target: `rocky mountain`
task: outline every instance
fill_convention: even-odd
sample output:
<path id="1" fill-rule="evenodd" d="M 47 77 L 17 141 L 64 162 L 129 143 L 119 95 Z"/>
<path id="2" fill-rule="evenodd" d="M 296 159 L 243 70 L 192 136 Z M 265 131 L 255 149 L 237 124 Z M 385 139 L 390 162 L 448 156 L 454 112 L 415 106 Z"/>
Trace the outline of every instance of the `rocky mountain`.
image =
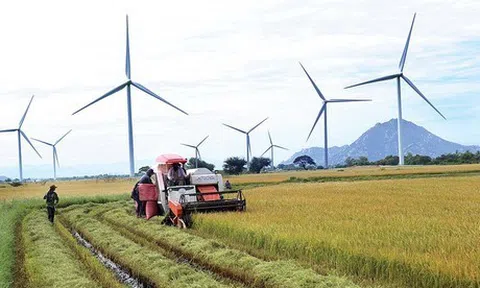
<path id="1" fill-rule="evenodd" d="M 329 148 L 329 165 L 343 164 L 347 157 L 357 158 L 361 156 L 365 156 L 371 161 L 376 161 L 384 158 L 389 155 L 397 155 L 397 119 L 393 119 L 384 123 L 378 123 L 364 133 L 355 141 L 352 144 L 339 147 L 335 146 Z M 406 120 L 402 120 L 403 148 L 405 154 L 410 153 L 430 156 L 435 157 L 448 153 L 471 151 L 480 151 L 480 146 L 467 146 L 445 140 L 431 133 L 424 128 Z M 291 164 L 295 158 L 302 155 L 310 155 L 318 165 L 324 164 L 324 148 L 316 147 L 311 147 L 295 153 L 287 160 L 282 164 Z"/>

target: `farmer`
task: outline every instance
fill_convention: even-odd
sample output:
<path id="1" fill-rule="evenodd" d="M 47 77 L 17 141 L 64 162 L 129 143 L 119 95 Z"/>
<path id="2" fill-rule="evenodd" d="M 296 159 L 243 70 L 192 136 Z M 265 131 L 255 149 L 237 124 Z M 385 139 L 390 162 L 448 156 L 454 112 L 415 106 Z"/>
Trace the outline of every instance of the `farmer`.
<path id="1" fill-rule="evenodd" d="M 169 169 L 167 177 L 169 181 L 171 186 L 184 185 L 185 185 L 186 176 L 184 170 L 181 168 L 179 163 L 176 163 Z"/>
<path id="2" fill-rule="evenodd" d="M 225 183 L 225 188 L 230 190 L 231 189 L 232 189 L 231 183 L 230 183 L 228 179 L 227 179 Z"/>
<path id="3" fill-rule="evenodd" d="M 136 213 L 137 217 L 141 217 L 145 215 L 145 205 L 144 201 L 140 201 L 138 186 L 140 184 L 153 184 L 151 177 L 155 174 L 154 173 L 153 169 L 148 169 L 147 171 L 135 185 L 133 189 L 131 194 L 131 198 L 137 203 Z"/>
<path id="4" fill-rule="evenodd" d="M 54 185 L 51 185 L 49 190 L 45 196 L 42 198 L 46 200 L 48 215 L 48 219 L 52 224 L 54 221 L 55 208 L 59 201 L 59 198 L 55 190 L 58 187 Z"/>

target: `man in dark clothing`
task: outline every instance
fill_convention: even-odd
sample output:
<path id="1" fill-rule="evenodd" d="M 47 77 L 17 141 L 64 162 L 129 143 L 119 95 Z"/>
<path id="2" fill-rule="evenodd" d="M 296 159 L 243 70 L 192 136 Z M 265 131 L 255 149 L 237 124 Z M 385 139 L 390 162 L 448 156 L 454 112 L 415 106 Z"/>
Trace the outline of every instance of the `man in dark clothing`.
<path id="1" fill-rule="evenodd" d="M 133 189 L 131 198 L 132 197 L 137 203 L 137 207 L 136 212 L 137 217 L 143 217 L 145 214 L 145 205 L 144 201 L 140 201 L 139 193 L 138 188 L 138 184 L 153 184 L 151 177 L 154 173 L 153 169 L 148 169 L 150 170 L 147 170 L 146 174 L 142 176 L 140 180 L 136 183 Z"/>
<path id="2" fill-rule="evenodd" d="M 153 169 L 148 169 L 145 175 L 143 175 L 139 181 L 139 183 L 146 184 L 153 184 L 152 179 L 151 181 L 151 177 L 154 173 Z"/>
<path id="3" fill-rule="evenodd" d="M 59 201 L 58 195 L 55 191 L 56 187 L 55 185 L 51 185 L 49 190 L 45 196 L 42 198 L 46 200 L 48 215 L 48 219 L 52 224 L 54 221 L 55 208 Z"/>

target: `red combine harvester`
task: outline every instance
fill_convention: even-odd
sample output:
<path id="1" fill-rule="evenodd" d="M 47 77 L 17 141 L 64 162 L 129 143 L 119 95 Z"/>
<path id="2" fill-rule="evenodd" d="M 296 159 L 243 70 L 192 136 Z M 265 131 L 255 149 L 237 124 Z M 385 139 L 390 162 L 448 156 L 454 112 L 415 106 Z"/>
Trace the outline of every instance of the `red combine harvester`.
<path id="1" fill-rule="evenodd" d="M 208 169 L 202 168 L 190 169 L 186 171 L 186 181 L 185 185 L 171 185 L 167 177 L 168 171 L 174 164 L 178 164 L 182 165 L 186 163 L 186 159 L 177 154 L 164 154 L 157 157 L 153 169 L 155 172 L 155 184 L 139 184 L 140 201 L 146 201 L 146 209 L 147 219 L 155 215 L 165 216 L 164 224 L 171 225 L 175 225 L 180 228 L 189 228 L 192 224 L 191 214 L 198 212 L 235 211 L 245 211 L 246 207 L 246 203 L 241 190 L 232 190 L 224 191 L 223 179 L 221 174 L 214 173 Z"/>

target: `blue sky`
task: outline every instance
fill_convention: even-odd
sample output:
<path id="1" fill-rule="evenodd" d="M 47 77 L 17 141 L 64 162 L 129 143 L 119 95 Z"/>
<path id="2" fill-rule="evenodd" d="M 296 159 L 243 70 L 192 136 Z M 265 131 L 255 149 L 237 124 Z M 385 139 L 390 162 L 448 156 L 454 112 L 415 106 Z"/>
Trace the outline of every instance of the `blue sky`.
<path id="1" fill-rule="evenodd" d="M 74 116 L 70 114 L 125 80 L 125 14 L 129 13 L 132 66 L 132 78 L 191 114 L 185 116 L 156 100 L 137 91 L 133 91 L 133 111 L 136 159 L 147 163 L 163 152 L 174 152 L 190 157 L 194 152 L 178 143 L 194 143 L 210 135 L 202 148 L 202 157 L 218 165 L 228 156 L 245 154 L 245 138 L 240 134 L 223 127 L 222 122 L 246 129 L 269 115 L 269 120 L 252 134 L 252 151 L 258 157 L 268 146 L 267 130 L 271 131 L 275 142 L 291 150 L 277 152 L 276 160 L 282 160 L 302 148 L 323 145 L 323 128 L 319 125 L 309 141 L 304 142 L 322 104 L 298 64 L 300 60 L 327 98 L 370 98 L 372 103 L 334 105 L 329 110 L 329 144 L 348 145 L 374 124 L 396 117 L 396 88 L 394 80 L 344 91 L 346 85 L 396 72 L 413 14 L 418 12 L 404 72 L 448 119 L 444 120 L 407 86 L 403 85 L 403 117 L 420 125 L 445 139 L 463 144 L 480 144 L 480 133 L 476 127 L 480 119 L 480 57 L 478 53 L 480 44 L 480 3 L 476 1 L 404 1 L 397 3 L 381 1 L 243 1 L 236 3 L 221 1 L 208 1 L 186 5 L 169 1 L 142 1 L 141 5 L 133 1 L 84 1 L 75 4 L 48 0 L 41 3 L 33 1 L 11 1 L 0 10 L 2 35 L 0 80 L 0 130 L 16 126 L 32 94 L 36 96 L 24 125 L 25 132 L 31 137 L 52 141 L 70 129 L 75 130 L 59 146 L 60 161 L 64 169 L 57 172 L 60 176 L 76 167 L 79 174 L 89 174 L 93 167 L 104 167 L 106 172 L 128 171 L 126 103 L 126 92 L 121 92 Z M 17 160 L 16 137 L 12 134 L 0 134 L 0 175 L 16 172 Z M 40 160 L 24 143 L 24 164 L 31 167 L 25 177 L 49 174 L 50 148 L 36 145 L 45 158 Z"/>

